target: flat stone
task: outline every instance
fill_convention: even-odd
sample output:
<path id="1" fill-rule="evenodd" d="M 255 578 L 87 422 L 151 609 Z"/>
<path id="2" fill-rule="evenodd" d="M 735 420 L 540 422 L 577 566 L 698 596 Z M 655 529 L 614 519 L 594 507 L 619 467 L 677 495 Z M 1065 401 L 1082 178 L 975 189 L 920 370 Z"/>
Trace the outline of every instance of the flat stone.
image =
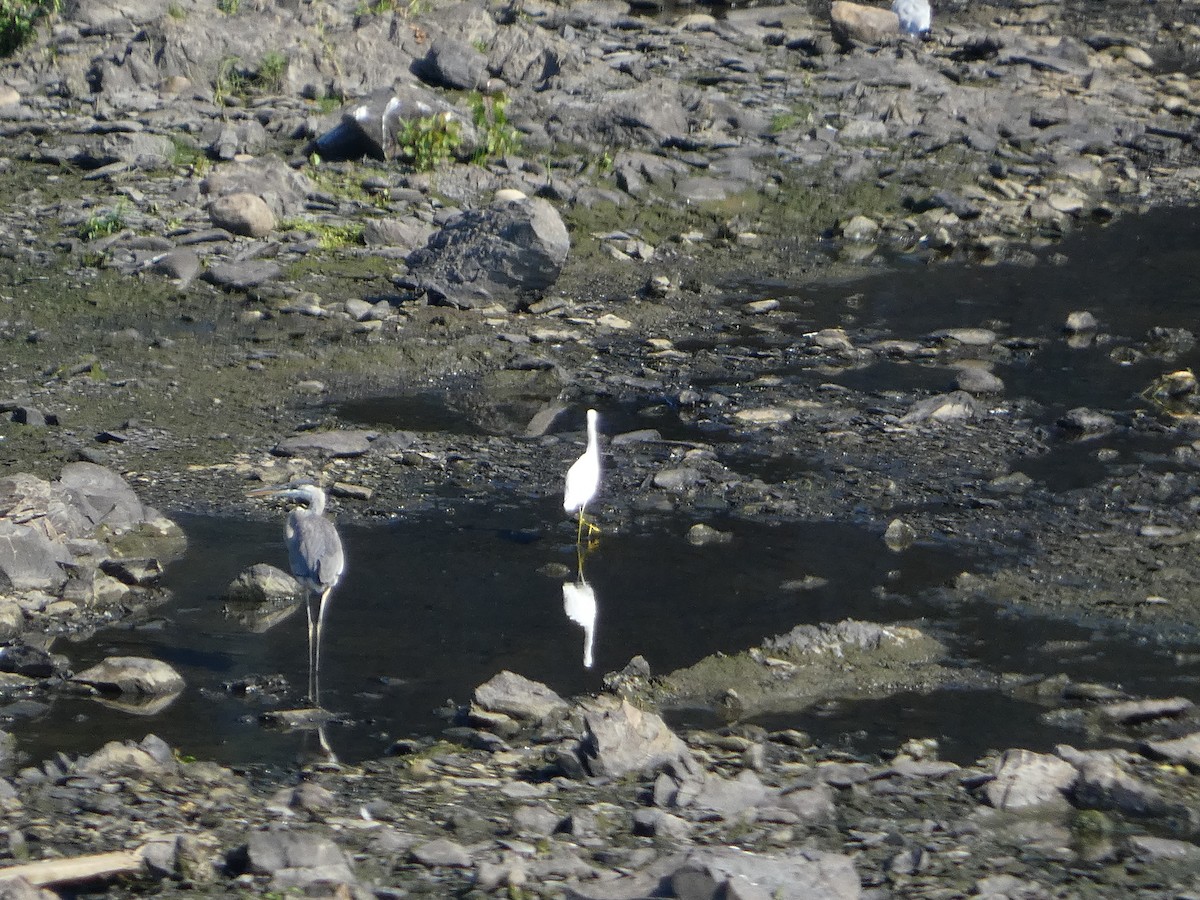
<path id="1" fill-rule="evenodd" d="M 157 660 L 135 657 L 109 657 L 101 662 L 74 676 L 73 681 L 94 686 L 102 690 L 114 690 L 119 692 L 158 695 L 175 693 L 183 689 L 185 682 L 181 675 L 168 664 Z"/>
<path id="2" fill-rule="evenodd" d="M 322 432 L 306 432 L 283 439 L 273 447 L 271 451 L 274 455 L 288 457 L 309 455 L 328 458 L 350 458 L 364 455 L 370 448 L 371 442 L 377 434 L 373 431 L 357 430 L 342 430 Z"/>

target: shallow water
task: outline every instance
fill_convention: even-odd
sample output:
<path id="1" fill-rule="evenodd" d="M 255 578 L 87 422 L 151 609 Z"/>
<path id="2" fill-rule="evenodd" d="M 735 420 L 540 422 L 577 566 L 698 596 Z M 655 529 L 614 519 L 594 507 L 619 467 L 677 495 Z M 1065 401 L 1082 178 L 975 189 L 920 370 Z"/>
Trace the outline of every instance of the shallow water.
<path id="1" fill-rule="evenodd" d="M 593 668 L 583 667 L 584 630 L 565 616 L 562 584 L 578 580 L 573 531 L 567 525 L 543 533 L 543 523 L 562 519 L 548 503 L 545 508 L 491 510 L 473 506 L 405 519 L 380 527 L 341 527 L 349 563 L 327 615 L 321 675 L 322 704 L 353 723 L 330 727 L 329 738 L 343 760 L 380 755 L 394 738 L 436 733 L 447 724 L 434 710 L 446 701 L 466 702 L 475 686 L 505 668 L 546 683 L 564 695 L 599 689 L 602 673 L 623 667 L 633 655 L 643 655 L 656 673 L 687 665 L 712 652 L 740 650 L 800 622 L 832 621 L 849 616 L 890 619 L 933 611 L 919 599 L 923 591 L 948 583 L 971 559 L 952 545 L 918 545 L 897 556 L 885 548 L 878 533 L 830 523 L 771 527 L 736 523 L 732 543 L 696 549 L 683 539 L 688 523 L 631 536 L 607 535 L 583 568 L 598 603 Z M 286 566 L 281 523 L 195 518 L 181 520 L 189 536 L 189 554 L 167 570 L 166 583 L 176 595 L 151 623 L 108 633 L 69 654 L 78 669 L 107 655 L 147 655 L 177 666 L 190 687 L 170 708 L 144 724 L 186 753 L 237 763 L 290 761 L 300 736 L 272 731 L 256 722 L 259 714 L 278 707 L 302 706 L 306 682 L 306 619 L 302 609 L 263 633 L 253 633 L 224 615 L 220 594 L 238 572 L 257 561 Z M 70 743 L 80 751 L 105 739 L 139 732 L 130 715 L 84 699 L 60 699 L 44 714 L 20 729 L 21 747 L 35 757 Z M 275 672 L 284 674 L 292 687 L 279 704 L 231 695 L 221 684 Z M 785 585 L 812 575 L 828 583 L 802 592 Z M 567 566 L 567 577 L 538 574 L 553 563 Z"/>
<path id="2" fill-rule="evenodd" d="M 737 651 L 799 624 L 859 618 L 893 622 L 925 617 L 966 662 L 997 673 L 1062 673 L 1154 696 L 1180 694 L 1200 701 L 1200 659 L 1117 634 L 981 610 L 945 611 L 935 589 L 994 562 L 980 547 L 921 543 L 898 555 L 887 550 L 876 531 L 822 522 L 775 527 L 715 522 L 735 535 L 731 544 L 694 548 L 683 538 L 691 521 L 641 523 L 628 534 L 606 535 L 583 572 L 597 601 L 593 668 L 583 667 L 585 631 L 564 613 L 563 584 L 576 582 L 574 536 L 555 500 L 521 506 L 505 496 L 491 507 L 450 502 L 373 527 L 342 527 L 350 566 L 326 620 L 321 701 L 343 718 L 327 730 L 338 757 L 350 761 L 382 754 L 395 738 L 437 733 L 446 724 L 437 708 L 469 700 L 473 687 L 505 668 L 546 683 L 564 695 L 597 690 L 603 674 L 642 654 L 656 673 L 687 665 L 714 651 Z M 1011 397 L 1034 401 L 1047 423 L 1077 404 L 1124 414 L 1146 408 L 1138 393 L 1159 373 L 1200 363 L 1200 351 L 1123 366 L 1110 355 L 1157 325 L 1194 328 L 1200 285 L 1200 213 L 1167 210 L 1069 239 L 1054 249 L 1067 261 L 1035 267 L 923 268 L 906 259 L 857 281 L 802 287 L 749 281 L 731 288 L 730 303 L 776 295 L 794 316 L 793 329 L 840 326 L 849 331 L 916 339 L 945 327 L 988 327 L 1007 337 L 1033 338 L 1040 346 L 997 367 Z M 48 709 L 16 709 L 18 748 L 35 761 L 59 749 L 86 753 L 107 740 L 155 732 L 185 753 L 239 765 L 285 765 L 313 746 L 312 734 L 285 732 L 260 723 L 263 712 L 304 705 L 307 630 L 302 610 L 257 633 L 225 616 L 219 595 L 239 571 L 258 561 L 286 567 L 281 512 L 275 522 L 182 517 L 190 542 L 188 556 L 169 567 L 165 581 L 175 597 L 153 620 L 63 648 L 77 669 L 112 654 L 151 655 L 176 665 L 190 686 L 164 713 L 142 717 L 83 698 L 57 698 Z M 802 715 L 771 718 L 762 725 L 806 729 L 818 739 L 859 752 L 892 749 L 908 737 L 939 737 L 944 757 L 968 763 L 991 747 L 1019 745 L 1048 750 L 1057 741 L 1085 743 L 1081 736 L 1044 722 L 1040 705 L 997 692 L 950 689 L 881 700 L 830 704 Z M 1118 452 L 1117 466 L 1156 466 L 1170 457 L 1173 439 L 1116 434 L 1092 441 L 1055 440 L 1049 454 L 1022 461 L 1020 469 L 1054 492 L 1088 487 L 1113 469 L 1095 457 L 1101 447 Z M 369 399 L 337 408 L 340 416 L 372 427 L 484 434 L 472 415 L 442 407 L 435 395 Z M 862 391 L 934 393 L 948 388 L 952 372 L 943 366 L 889 362 L 832 374 L 785 366 L 785 377 L 839 381 Z M 654 427 L 668 440 L 715 441 L 723 437 L 686 421 L 664 399 L 651 398 L 601 409 L 611 433 Z M 1092 310 L 1111 339 L 1082 348 L 1069 347 L 1060 329 L 1069 311 Z M 768 481 L 796 476 L 820 461 L 783 456 L 759 461 L 754 473 Z M 278 697 L 230 692 L 222 685 L 278 672 L 291 686 Z M 757 338 L 737 329 L 706 341 L 717 352 Z M 579 429 L 580 408 L 563 416 L 559 430 Z M 674 721 L 710 725 L 709 716 L 678 713 Z M 794 585 L 814 575 L 820 586 L 802 591 Z M 550 563 L 567 573 L 544 574 Z"/>

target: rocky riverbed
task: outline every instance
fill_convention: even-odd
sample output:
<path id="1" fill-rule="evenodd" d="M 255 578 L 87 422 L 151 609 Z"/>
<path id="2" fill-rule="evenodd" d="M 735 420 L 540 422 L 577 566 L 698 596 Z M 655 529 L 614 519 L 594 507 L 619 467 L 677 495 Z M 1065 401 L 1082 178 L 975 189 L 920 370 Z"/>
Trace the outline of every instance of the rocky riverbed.
<path id="1" fill-rule="evenodd" d="M 329 486 L 338 521 L 379 522 L 445 505 L 557 498 L 585 407 L 606 413 L 606 482 L 594 513 L 611 535 L 682 517 L 697 548 L 737 538 L 738 525 L 827 520 L 876 529 L 884 553 L 936 536 L 983 548 L 995 564 L 943 587 L 945 611 L 997 605 L 1013 616 L 1064 617 L 1160 650 L 1185 677 L 1197 666 L 1195 383 L 1180 373 L 1195 343 L 1185 305 L 1098 290 L 1077 306 L 1036 294 L 974 320 L 929 321 L 916 284 L 888 318 L 870 312 L 900 271 L 981 271 L 990 284 L 1044 271 L 1103 272 L 1111 257 L 1078 237 L 1106 226 L 1108 235 L 1192 197 L 1197 182 L 1196 12 L 1184 4 L 938 4 L 927 40 L 904 39 L 817 4 L 723 8 L 606 2 L 493 4 L 104 0 L 65 6 L 0 68 L 0 405 L 0 517 L 6 718 L 3 858 L 25 881 L 0 880 L 4 896 L 38 896 L 37 884 L 116 895 L 507 896 L 638 897 L 1187 897 L 1200 894 L 1198 713 L 1189 698 L 1129 693 L 1119 671 L 1101 682 L 989 669 L 956 656 L 928 622 L 842 622 L 803 627 L 669 674 L 634 660 L 597 697 L 568 699 L 508 672 L 479 687 L 446 734 L 398 742 L 388 757 L 351 767 L 323 757 L 297 771 L 218 767 L 140 733 L 76 757 L 22 758 L 20 719 L 66 691 L 169 697 L 180 685 L 144 659 L 76 673 L 70 643 L 156 606 L 162 565 L 183 550 L 169 516 L 182 511 L 275 515 L 243 498 L 248 488 L 305 476 Z M 969 765 L 941 760 L 931 735 L 871 757 L 752 723 L 754 716 L 861 697 L 983 684 L 1038 703 L 1081 737 L 1049 754 L 1004 745 Z M 1077 350 L 1094 360 L 1093 379 L 1057 388 L 1070 407 L 1007 385 L 1003 376 Z M 1082 447 L 1094 478 L 1060 490 L 1036 468 L 1067 446 Z M 723 727 L 671 731 L 657 713 L 703 708 Z M 1089 648 L 1043 643 L 1030 652 L 1066 659 Z M 864 388 L 844 375 L 891 370 Z M 539 533 L 573 539 L 565 519 Z"/>

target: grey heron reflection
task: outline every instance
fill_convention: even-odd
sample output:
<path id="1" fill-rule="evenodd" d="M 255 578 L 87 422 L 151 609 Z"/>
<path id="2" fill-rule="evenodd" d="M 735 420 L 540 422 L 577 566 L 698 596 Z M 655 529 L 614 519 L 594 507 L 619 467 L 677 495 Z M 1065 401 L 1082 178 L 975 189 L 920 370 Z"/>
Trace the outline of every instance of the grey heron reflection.
<path id="1" fill-rule="evenodd" d="M 308 621 L 309 702 L 319 709 L 319 678 L 322 630 L 329 598 L 345 570 L 345 557 L 340 537 L 333 523 L 325 517 L 326 495 L 320 487 L 307 483 L 293 483 L 288 485 L 260 489 L 249 492 L 250 497 L 269 496 L 301 501 L 308 505 L 292 509 L 287 518 L 285 535 L 292 574 L 306 591 L 305 604 Z"/>
<path id="2" fill-rule="evenodd" d="M 581 558 L 576 581 L 566 581 L 562 585 L 564 612 L 570 620 L 583 628 L 584 634 L 583 664 L 585 668 L 592 668 L 594 660 L 594 650 L 595 630 L 598 613 L 598 602 L 593 588 L 584 578 Z"/>

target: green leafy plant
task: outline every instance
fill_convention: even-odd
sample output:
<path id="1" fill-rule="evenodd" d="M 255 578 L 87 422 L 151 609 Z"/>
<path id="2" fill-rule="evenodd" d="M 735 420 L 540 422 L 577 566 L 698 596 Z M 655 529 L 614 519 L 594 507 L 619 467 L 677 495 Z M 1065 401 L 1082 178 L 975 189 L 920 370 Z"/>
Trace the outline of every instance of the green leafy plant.
<path id="1" fill-rule="evenodd" d="M 266 53 L 261 57 L 253 79 L 255 87 L 268 92 L 279 92 L 282 88 L 289 63 L 288 59 L 282 52 L 272 50 Z"/>
<path id="2" fill-rule="evenodd" d="M 230 15 L 236 15 L 240 10 L 240 4 L 241 0 L 217 0 L 218 9 L 223 13 Z"/>
<path id="3" fill-rule="evenodd" d="M 460 124 L 448 112 L 438 114 L 404 122 L 397 136 L 400 155 L 411 162 L 418 171 L 431 171 L 450 159 L 456 149 L 461 146 Z"/>
<path id="4" fill-rule="evenodd" d="M 214 86 L 214 102 L 219 106 L 223 105 L 227 97 L 234 96 L 241 96 L 245 94 L 247 89 L 247 77 L 242 70 L 240 58 L 235 56 L 225 56 L 218 65 Z"/>
<path id="5" fill-rule="evenodd" d="M 468 102 L 471 109 L 473 123 L 482 133 L 482 142 L 475 154 L 474 161 L 478 163 L 519 152 L 520 144 L 520 134 L 509 122 L 506 111 L 508 100 L 504 93 L 488 96 L 475 92 L 470 95 Z"/>
<path id="6" fill-rule="evenodd" d="M 125 204 L 123 200 L 114 207 L 104 211 L 95 213 L 80 223 L 78 230 L 79 237 L 86 241 L 90 241 L 115 234 L 126 227 L 125 210 Z"/>
<path id="7" fill-rule="evenodd" d="M 61 10 L 61 0 L 0 0 L 0 55 L 7 56 L 22 46 L 32 37 L 38 22 L 48 16 L 58 14 Z"/>

